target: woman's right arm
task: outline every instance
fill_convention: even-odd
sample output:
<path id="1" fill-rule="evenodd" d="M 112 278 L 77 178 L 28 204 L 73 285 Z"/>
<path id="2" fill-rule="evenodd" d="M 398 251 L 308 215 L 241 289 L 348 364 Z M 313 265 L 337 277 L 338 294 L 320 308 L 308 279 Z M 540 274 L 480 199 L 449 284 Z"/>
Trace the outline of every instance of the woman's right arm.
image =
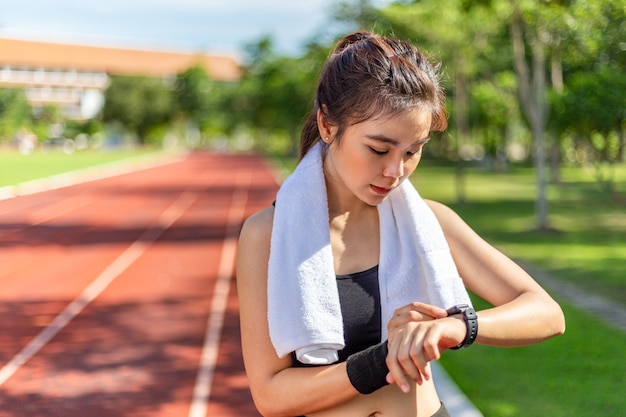
<path id="1" fill-rule="evenodd" d="M 270 339 L 267 318 L 267 274 L 273 214 L 273 206 L 249 218 L 244 225 L 239 238 L 237 264 L 237 279 L 243 359 L 253 399 L 258 410 L 263 416 L 291 416 L 307 414 L 326 409 L 350 400 L 359 394 L 348 380 L 345 363 L 317 367 L 293 368 L 290 357 L 278 358 Z"/>

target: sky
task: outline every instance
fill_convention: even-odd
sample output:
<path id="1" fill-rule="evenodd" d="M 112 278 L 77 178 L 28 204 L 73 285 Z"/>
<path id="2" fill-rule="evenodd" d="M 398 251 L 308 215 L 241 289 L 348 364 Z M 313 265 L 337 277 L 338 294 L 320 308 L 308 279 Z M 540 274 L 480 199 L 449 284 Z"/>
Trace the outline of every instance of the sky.
<path id="1" fill-rule="evenodd" d="M 332 6 L 338 0 L 99 0 L 0 0 L 0 37 L 103 46 L 215 53 L 241 56 L 245 46 L 266 35 L 272 36 L 277 52 L 287 55 L 298 55 L 307 41 L 317 36 L 336 35 L 344 30 L 330 19 Z M 390 2 L 386 0 L 376 0 L 372 4 L 381 5 Z"/>

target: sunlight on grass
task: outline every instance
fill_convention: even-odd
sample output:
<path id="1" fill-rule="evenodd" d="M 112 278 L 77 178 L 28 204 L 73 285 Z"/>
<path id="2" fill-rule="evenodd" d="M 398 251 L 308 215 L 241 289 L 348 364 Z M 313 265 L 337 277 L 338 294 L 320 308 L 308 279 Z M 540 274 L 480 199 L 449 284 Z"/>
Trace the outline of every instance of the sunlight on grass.
<path id="1" fill-rule="evenodd" d="M 615 389 L 623 386 L 626 373 L 626 362 L 618 355 L 608 353 L 617 351 L 615 347 L 626 343 L 626 335 L 567 305 L 563 305 L 568 327 L 564 335 L 540 344 L 526 347 L 504 349 L 478 345 L 464 351 L 447 351 L 441 361 L 464 391 L 487 417 L 521 417 L 525 416 L 580 417 L 594 417 L 606 415 L 622 415 L 626 408 L 626 400 L 621 389 Z M 484 302 L 475 299 L 474 304 L 481 308 L 488 307 Z"/>
<path id="2" fill-rule="evenodd" d="M 413 179 L 422 195 L 448 204 L 464 218 L 471 227 L 510 256 L 528 261 L 553 273 L 560 277 L 621 302 L 626 302 L 626 282 L 623 278 L 623 273 L 626 269 L 626 206 L 617 202 L 597 183 L 591 170 L 569 168 L 562 171 L 562 183 L 548 186 L 549 204 L 549 222 L 555 233 L 538 233 L 534 231 L 536 227 L 534 171 L 530 168 L 517 167 L 507 173 L 495 174 L 478 169 L 467 169 L 465 179 L 466 201 L 462 204 L 457 204 L 454 167 L 441 167 L 431 163 L 420 166 Z M 626 180 L 626 168 L 620 167 L 615 169 L 615 178 Z M 617 182 L 615 189 L 622 190 L 623 184 Z"/>
<path id="3" fill-rule="evenodd" d="M 104 151 L 96 151 L 92 150 L 77 152 L 68 156 L 60 151 L 52 151 L 47 153 L 39 152 L 28 155 L 23 155 L 13 151 L 0 151 L 0 186 L 14 185 L 23 182 L 94 166 L 111 162 L 153 153 L 153 149 L 124 149 Z"/>
<path id="4" fill-rule="evenodd" d="M 426 165 L 419 167 L 414 179 L 423 196 L 439 200 L 450 205 L 477 231 L 509 256 L 529 262 L 587 290 L 626 303 L 626 182 L 626 166 L 617 167 L 615 171 L 615 195 L 609 195 L 604 185 L 596 182 L 593 170 L 568 168 L 562 171 L 562 183 L 548 186 L 550 226 L 556 230 L 550 233 L 536 233 L 534 171 L 529 168 L 515 168 L 511 173 L 491 174 L 475 169 L 466 171 L 466 203 L 457 204 L 453 166 L 445 168 Z M 566 335 L 533 346 L 509 349 L 475 346 L 465 351 L 446 352 L 442 360 L 443 365 L 486 417 L 550 416 L 555 417 L 591 417 L 626 414 L 626 400 L 621 389 L 625 382 L 626 362 L 618 352 L 626 338 L 623 332 L 608 327 L 594 318 L 563 303 L 567 324 Z M 474 303 L 479 309 L 489 307 L 484 301 L 475 298 Z"/>

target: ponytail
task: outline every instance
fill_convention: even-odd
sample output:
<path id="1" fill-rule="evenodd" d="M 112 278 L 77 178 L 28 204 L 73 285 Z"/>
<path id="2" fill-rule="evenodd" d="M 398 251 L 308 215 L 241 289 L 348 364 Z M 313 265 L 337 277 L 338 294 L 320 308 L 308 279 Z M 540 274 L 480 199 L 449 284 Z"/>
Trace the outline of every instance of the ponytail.
<path id="1" fill-rule="evenodd" d="M 304 157 L 309 150 L 321 139 L 317 122 L 317 105 L 309 115 L 305 122 L 304 126 L 302 130 L 300 141 L 300 151 L 299 156 L 300 160 Z"/>

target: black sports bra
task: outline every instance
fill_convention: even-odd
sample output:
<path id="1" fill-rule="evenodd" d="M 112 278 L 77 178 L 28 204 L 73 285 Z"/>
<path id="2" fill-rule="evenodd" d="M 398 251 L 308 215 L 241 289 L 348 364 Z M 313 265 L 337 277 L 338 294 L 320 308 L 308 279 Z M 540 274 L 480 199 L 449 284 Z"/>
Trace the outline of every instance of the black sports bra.
<path id="1" fill-rule="evenodd" d="M 337 275 L 337 282 L 344 327 L 345 348 L 339 352 L 339 360 L 344 361 L 352 354 L 363 350 L 380 342 L 381 332 L 381 310 L 378 277 L 378 265 L 367 270 L 347 275 Z"/>

